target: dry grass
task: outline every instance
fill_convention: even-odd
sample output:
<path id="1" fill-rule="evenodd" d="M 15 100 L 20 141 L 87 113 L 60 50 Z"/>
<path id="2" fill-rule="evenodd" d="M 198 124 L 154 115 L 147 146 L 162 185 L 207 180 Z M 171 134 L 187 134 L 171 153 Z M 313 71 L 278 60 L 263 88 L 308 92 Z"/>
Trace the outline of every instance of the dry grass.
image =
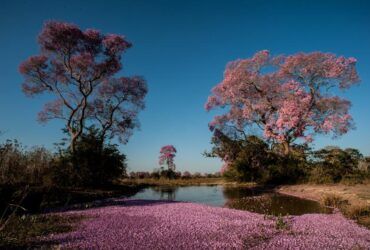
<path id="1" fill-rule="evenodd" d="M 359 220 L 360 219 L 366 219 L 361 217 L 368 217 L 370 220 L 370 205 L 352 205 L 354 206 L 350 206 L 344 210 L 344 213 L 349 217 L 353 219 Z M 370 226 L 370 223 L 369 224 Z"/>
<path id="2" fill-rule="evenodd" d="M 340 196 L 336 194 L 326 194 L 326 195 L 322 197 L 321 202 L 324 205 L 329 207 L 340 208 L 344 207 L 344 206 L 348 205 L 348 200 L 345 200 Z"/>

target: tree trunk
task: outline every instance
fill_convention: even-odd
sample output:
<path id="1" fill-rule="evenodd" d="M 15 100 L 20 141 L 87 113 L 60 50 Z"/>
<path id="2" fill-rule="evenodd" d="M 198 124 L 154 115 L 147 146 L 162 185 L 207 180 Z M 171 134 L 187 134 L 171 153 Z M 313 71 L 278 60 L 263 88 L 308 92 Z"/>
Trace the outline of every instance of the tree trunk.
<path id="1" fill-rule="evenodd" d="M 72 154 L 75 152 L 75 148 L 77 139 L 78 137 L 77 138 L 76 134 L 75 134 L 71 135 L 70 149 Z"/>
<path id="2" fill-rule="evenodd" d="M 284 149 L 283 153 L 286 157 L 290 152 L 290 147 L 289 142 L 285 141 L 281 144 L 283 145 L 283 149 Z"/>

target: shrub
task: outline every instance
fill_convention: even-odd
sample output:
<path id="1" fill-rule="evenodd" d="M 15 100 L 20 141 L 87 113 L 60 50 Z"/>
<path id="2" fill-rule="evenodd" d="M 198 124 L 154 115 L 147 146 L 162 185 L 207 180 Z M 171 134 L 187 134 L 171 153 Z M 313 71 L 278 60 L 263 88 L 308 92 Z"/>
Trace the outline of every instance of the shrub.
<path id="1" fill-rule="evenodd" d="M 268 146 L 265 142 L 258 138 L 254 136 L 247 137 L 247 139 L 242 149 L 238 154 L 235 160 L 231 165 L 231 168 L 234 168 L 238 174 L 237 175 L 237 179 L 240 181 L 256 181 L 260 180 L 264 172 L 271 161 L 271 155 L 268 151 Z"/>
<path id="2" fill-rule="evenodd" d="M 356 171 L 352 172 L 354 173 L 344 175 L 341 180 L 341 183 L 348 185 L 360 184 L 365 182 L 367 178 L 368 180 L 369 178 L 369 177 L 368 173 L 361 171 L 356 170 Z"/>
<path id="3" fill-rule="evenodd" d="M 51 181 L 49 173 L 50 169 L 50 165 L 54 157 L 54 155 L 43 147 L 32 147 L 31 149 L 27 149 L 20 143 L 16 140 L 7 140 L 6 142 L 0 145 L 0 184 L 5 185 L 17 185 L 21 184 L 40 185 L 51 185 Z"/>
<path id="4" fill-rule="evenodd" d="M 314 160 L 313 164 L 314 166 L 311 172 L 309 177 L 310 181 L 317 183 L 329 183 L 333 182 L 336 183 L 342 181 L 349 183 L 358 183 L 362 182 L 365 178 L 365 174 L 358 169 L 359 164 L 363 158 L 362 154 L 356 149 L 348 148 L 344 150 L 337 147 L 330 146 L 320 150 L 314 152 Z"/>
<path id="5" fill-rule="evenodd" d="M 157 169 L 155 169 L 150 175 L 151 178 L 158 179 L 160 178 L 160 171 Z"/>
<path id="6" fill-rule="evenodd" d="M 137 172 L 136 175 L 136 177 L 140 179 L 149 178 L 150 177 L 150 173 L 148 172 L 144 172 L 140 171 L 142 172 Z"/>
<path id="7" fill-rule="evenodd" d="M 176 173 L 175 171 L 171 169 L 166 169 L 168 170 L 164 169 L 166 170 L 161 170 L 160 175 L 160 177 L 170 179 L 175 179 L 176 177 Z"/>
<path id="8" fill-rule="evenodd" d="M 310 171 L 309 176 L 309 182 L 315 183 L 316 184 L 333 183 L 334 181 L 331 175 L 321 166 L 316 166 Z"/>
<path id="9" fill-rule="evenodd" d="M 259 181 L 260 183 L 273 184 L 291 184 L 299 182 L 305 180 L 306 170 L 308 166 L 305 160 L 300 158 L 293 154 L 290 154 L 286 156 L 275 154 L 273 157 L 274 160 L 267 166 L 263 176 Z"/>
<path id="10" fill-rule="evenodd" d="M 343 199 L 341 196 L 334 194 L 326 194 L 322 199 L 323 206 L 324 205 L 329 207 L 342 208 L 347 205 L 348 205 L 348 201 Z"/>
<path id="11" fill-rule="evenodd" d="M 301 146 L 293 145 L 288 156 L 281 154 L 281 145 L 277 144 L 270 145 L 262 139 L 256 136 L 247 136 L 243 139 L 235 139 L 217 130 L 214 135 L 212 142 L 214 146 L 211 152 L 204 155 L 209 156 L 217 156 L 223 159 L 227 159 L 227 167 L 222 176 L 231 180 L 262 183 L 274 184 L 291 183 L 304 180 L 307 172 L 308 166 L 306 159 L 306 155 L 307 147 Z"/>
<path id="12" fill-rule="evenodd" d="M 54 161 L 53 168 L 53 178 L 60 186 L 98 186 L 110 184 L 114 180 L 126 175 L 126 157 L 117 149 L 117 145 L 107 144 L 101 141 L 98 135 L 98 131 L 91 128 L 87 134 L 83 134 L 77 142 L 75 150 L 73 154 L 69 149 L 61 150 L 58 158 Z"/>
<path id="13" fill-rule="evenodd" d="M 284 219 L 284 218 L 280 213 L 276 218 L 275 225 L 276 229 L 280 230 L 284 230 L 288 228 L 288 224 Z"/>

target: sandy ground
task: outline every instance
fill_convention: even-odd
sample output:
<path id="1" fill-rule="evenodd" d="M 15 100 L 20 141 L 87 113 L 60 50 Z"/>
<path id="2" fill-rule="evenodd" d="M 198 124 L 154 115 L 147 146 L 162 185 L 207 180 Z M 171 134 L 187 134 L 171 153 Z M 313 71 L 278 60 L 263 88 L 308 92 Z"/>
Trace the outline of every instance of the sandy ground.
<path id="1" fill-rule="evenodd" d="M 324 196 L 332 194 L 338 195 L 349 202 L 352 205 L 363 205 L 367 204 L 370 205 L 370 184 L 361 184 L 349 186 L 340 184 L 324 185 L 318 185 L 302 184 L 300 185 L 295 185 L 285 186 L 279 187 L 277 191 L 281 193 L 292 195 L 308 199 L 312 199 L 314 200 L 321 201 Z"/>

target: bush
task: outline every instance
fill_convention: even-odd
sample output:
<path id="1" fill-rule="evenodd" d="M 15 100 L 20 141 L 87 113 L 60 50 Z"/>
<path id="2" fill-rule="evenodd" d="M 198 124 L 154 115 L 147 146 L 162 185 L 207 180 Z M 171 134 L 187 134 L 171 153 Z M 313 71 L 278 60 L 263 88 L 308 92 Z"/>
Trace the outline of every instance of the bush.
<path id="1" fill-rule="evenodd" d="M 106 144 L 99 139 L 98 131 L 94 129 L 90 129 L 87 134 L 83 134 L 76 144 L 76 148 L 74 152 L 71 152 L 69 148 L 64 150 L 60 150 L 59 157 L 53 162 L 53 178 L 58 185 L 65 186 L 100 186 L 109 184 L 116 179 L 126 175 L 126 157 L 119 152 L 116 145 Z"/>
<path id="2" fill-rule="evenodd" d="M 343 199 L 341 196 L 334 194 L 326 194 L 322 199 L 323 206 L 324 205 L 330 207 L 338 208 L 342 208 L 347 205 L 348 205 L 348 201 Z"/>
<path id="3" fill-rule="evenodd" d="M 214 145 L 210 153 L 205 153 L 205 156 L 212 157 L 219 157 L 228 163 L 225 171 L 223 171 L 222 176 L 228 179 L 245 182 L 254 182 L 266 184 L 274 184 L 293 183 L 305 180 L 309 166 L 306 157 L 307 146 L 303 145 L 291 145 L 290 155 L 286 155 L 282 154 L 282 148 L 280 144 L 269 143 L 258 137 L 253 135 L 242 135 L 236 136 L 234 132 L 226 134 L 219 130 L 215 130 L 212 142 Z"/>
<path id="4" fill-rule="evenodd" d="M 150 175 L 151 178 L 158 179 L 160 178 L 160 171 L 158 170 L 154 170 Z"/>
<path id="5" fill-rule="evenodd" d="M 314 158 L 313 167 L 309 175 L 309 181 L 320 184 L 323 183 L 333 183 L 342 182 L 348 184 L 352 184 L 361 183 L 367 178 L 366 172 L 362 171 L 358 168 L 359 164 L 363 159 L 363 157 L 358 150 L 350 148 L 343 150 L 337 147 L 328 147 L 314 152 Z"/>
<path id="6" fill-rule="evenodd" d="M 51 181 L 49 173 L 51 163 L 54 157 L 54 155 L 43 147 L 32 147 L 31 149 L 27 149 L 20 144 L 17 140 L 7 140 L 6 142 L 0 145 L 0 185 L 18 185 L 22 184 L 39 185 L 51 185 Z"/>
<path id="7" fill-rule="evenodd" d="M 238 174 L 237 175 L 237 179 L 240 181 L 259 181 L 263 175 L 263 173 L 270 164 L 272 159 L 272 155 L 268 151 L 268 145 L 262 140 L 254 136 L 251 136 L 247 138 L 244 146 L 237 156 L 234 162 L 232 163 L 231 168 L 234 168 Z"/>
<path id="8" fill-rule="evenodd" d="M 282 184 L 308 181 L 316 183 L 331 183 L 342 182 L 348 184 L 353 184 L 365 182 L 370 179 L 370 158 L 364 158 L 358 150 L 351 148 L 343 150 L 337 147 L 330 146 L 315 152 L 311 151 L 306 144 L 299 145 L 295 144 L 290 145 L 290 154 L 284 155 L 284 148 L 281 144 L 268 142 L 256 136 L 248 135 L 236 129 L 230 128 L 226 126 L 223 131 L 215 129 L 212 139 L 213 147 L 210 152 L 203 153 L 207 157 L 218 157 L 226 163 L 226 167 L 222 169 L 222 176 L 228 179 L 240 181 L 274 184 Z"/>
<path id="9" fill-rule="evenodd" d="M 176 176 L 176 172 L 171 169 L 167 169 L 169 170 L 161 170 L 160 175 L 160 177 L 170 179 L 175 179 L 177 175 Z"/>
<path id="10" fill-rule="evenodd" d="M 335 182 L 334 181 L 331 175 L 327 173 L 324 168 L 320 166 L 316 166 L 310 171 L 309 176 L 309 182 L 317 184 L 331 183 Z"/>

